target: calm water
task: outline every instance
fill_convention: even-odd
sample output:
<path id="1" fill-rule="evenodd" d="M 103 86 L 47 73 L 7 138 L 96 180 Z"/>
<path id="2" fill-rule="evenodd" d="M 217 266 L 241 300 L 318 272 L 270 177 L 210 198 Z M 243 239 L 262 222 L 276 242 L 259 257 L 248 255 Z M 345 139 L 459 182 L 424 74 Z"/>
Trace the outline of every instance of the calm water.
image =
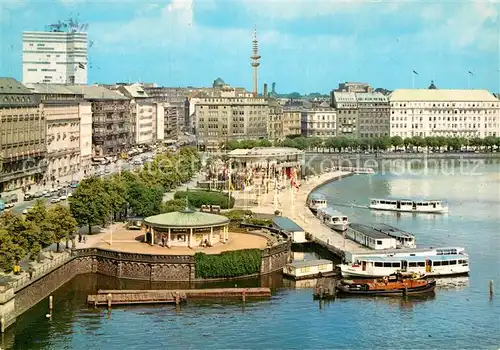
<path id="1" fill-rule="evenodd" d="M 311 289 L 293 289 L 284 287 L 280 276 L 236 283 L 240 286 L 257 286 L 261 284 L 273 287 L 274 295 L 270 301 L 247 303 L 244 309 L 240 303 L 189 303 L 177 311 L 173 306 L 115 308 L 109 316 L 104 309 L 86 308 L 86 295 L 100 288 L 149 288 L 149 284 L 88 275 L 78 277 L 54 293 L 55 307 L 53 321 L 46 319 L 47 301 L 42 302 L 27 313 L 2 338 L 3 348 L 28 349 L 168 349 L 190 348 L 197 349 L 244 348 L 316 349 L 332 348 L 405 349 L 498 349 L 500 344 L 500 174 L 498 161 L 478 165 L 473 163 L 461 164 L 449 161 L 442 164 L 392 163 L 384 165 L 384 173 L 368 176 L 360 174 L 318 189 L 336 203 L 366 205 L 370 196 L 428 196 L 447 199 L 452 212 L 447 216 L 378 214 L 365 209 L 341 206 L 337 208 L 350 216 L 353 222 L 383 221 L 414 233 L 420 246 L 458 245 L 467 247 L 471 256 L 471 274 L 469 278 L 446 280 L 432 298 L 416 298 L 339 299 L 329 303 L 313 302 Z M 490 300 L 488 293 L 488 282 L 492 278 L 495 282 L 495 297 Z"/>

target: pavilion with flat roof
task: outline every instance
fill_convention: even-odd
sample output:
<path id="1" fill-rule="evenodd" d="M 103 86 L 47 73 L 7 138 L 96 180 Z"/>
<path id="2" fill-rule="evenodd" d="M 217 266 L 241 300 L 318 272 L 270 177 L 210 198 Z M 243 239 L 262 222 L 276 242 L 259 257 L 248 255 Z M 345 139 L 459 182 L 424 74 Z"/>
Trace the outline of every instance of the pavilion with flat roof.
<path id="1" fill-rule="evenodd" d="M 182 211 L 172 212 L 148 217 L 143 220 L 146 227 L 145 242 L 169 247 L 187 247 L 191 248 L 199 246 L 212 246 L 220 242 L 225 243 L 228 241 L 228 228 L 230 220 L 224 216 L 211 213 L 201 212 L 190 209 L 187 207 Z"/>

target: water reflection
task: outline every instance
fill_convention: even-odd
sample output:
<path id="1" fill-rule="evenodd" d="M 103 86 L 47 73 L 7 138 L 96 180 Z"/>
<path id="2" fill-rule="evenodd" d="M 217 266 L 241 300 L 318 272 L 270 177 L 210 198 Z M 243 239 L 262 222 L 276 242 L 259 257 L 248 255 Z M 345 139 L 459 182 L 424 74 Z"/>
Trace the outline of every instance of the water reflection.
<path id="1" fill-rule="evenodd" d="M 349 303 L 353 302 L 357 303 L 376 304 L 380 304 L 386 307 L 398 308 L 401 310 L 412 310 L 416 306 L 423 303 L 430 302 L 436 299 L 435 293 L 429 293 L 429 294 L 417 296 L 395 297 L 387 296 L 383 297 L 363 296 L 340 296 L 333 300 L 326 300 L 320 301 L 320 308 L 329 307 L 333 307 L 335 303 L 342 303 L 346 302 Z"/>

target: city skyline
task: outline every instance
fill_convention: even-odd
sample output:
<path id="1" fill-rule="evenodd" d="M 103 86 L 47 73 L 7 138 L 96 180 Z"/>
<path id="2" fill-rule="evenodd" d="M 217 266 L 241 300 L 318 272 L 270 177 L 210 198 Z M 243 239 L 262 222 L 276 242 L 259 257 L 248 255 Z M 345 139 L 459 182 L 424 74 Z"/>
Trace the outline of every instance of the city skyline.
<path id="1" fill-rule="evenodd" d="M 219 2 L 215 1 L 129 2 L 107 1 L 106 11 L 102 11 L 102 2 L 61 0 L 51 2 L 52 6 L 46 6 L 46 2 L 30 0 L 15 3 L 0 0 L 0 27 L 1 43 L 0 76 L 10 76 L 21 80 L 22 31 L 45 30 L 45 26 L 72 16 L 89 25 L 88 32 L 93 44 L 89 52 L 88 83 L 104 83 L 145 81 L 167 86 L 209 86 L 218 76 L 231 86 L 241 86 L 252 92 L 253 79 L 251 61 L 253 30 L 257 26 L 261 63 L 259 69 L 259 93 L 264 83 L 276 82 L 278 92 L 325 93 L 336 87 L 339 81 L 365 81 L 378 88 L 427 88 L 433 79 L 438 88 L 487 89 L 493 92 L 499 92 L 499 34 L 498 5 L 492 2 L 440 3 L 392 2 L 298 2 L 270 0 L 265 2 L 247 1 Z"/>

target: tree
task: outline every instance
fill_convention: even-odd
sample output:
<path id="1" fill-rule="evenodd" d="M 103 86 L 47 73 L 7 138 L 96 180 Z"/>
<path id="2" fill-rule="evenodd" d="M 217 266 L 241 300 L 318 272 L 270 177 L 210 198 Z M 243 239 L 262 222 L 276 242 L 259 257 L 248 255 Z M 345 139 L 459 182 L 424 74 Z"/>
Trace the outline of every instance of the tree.
<path id="1" fill-rule="evenodd" d="M 136 182 L 131 184 L 127 191 L 127 201 L 130 207 L 134 214 L 138 216 L 145 217 L 158 214 L 161 212 L 162 208 L 163 190 L 158 187 L 154 188 L 150 187 L 146 187 L 142 182 Z"/>
<path id="2" fill-rule="evenodd" d="M 405 144 L 404 143 L 403 139 L 399 136 L 395 136 L 391 137 L 391 145 L 396 149 L 397 149 Z"/>
<path id="3" fill-rule="evenodd" d="M 423 147 L 425 144 L 424 139 L 422 137 L 418 136 L 414 136 L 412 139 L 412 144 L 416 147 L 417 153 L 419 149 L 419 147 Z"/>
<path id="4" fill-rule="evenodd" d="M 69 201 L 71 213 L 76 220 L 79 226 L 87 226 L 89 234 L 91 233 L 92 226 L 97 225 L 105 226 L 106 220 L 112 212 L 112 208 L 111 201 L 107 193 L 103 182 L 100 178 L 93 177 L 88 179 L 84 179 L 76 189 Z"/>
<path id="5" fill-rule="evenodd" d="M 49 230 L 54 238 L 57 245 L 57 251 L 59 252 L 60 241 L 63 239 L 66 239 L 66 245 L 67 249 L 69 240 L 74 240 L 76 231 L 78 227 L 77 222 L 73 217 L 69 208 L 61 205 L 56 205 L 50 207 L 47 212 L 46 223 L 44 226 L 46 230 Z"/>
<path id="6" fill-rule="evenodd" d="M 262 139 L 258 141 L 257 146 L 260 147 L 271 147 L 272 145 L 272 143 L 267 139 Z"/>
<path id="7" fill-rule="evenodd" d="M 26 255 L 26 251 L 22 247 L 15 243 L 11 234 L 6 228 L 0 228 L 0 248 L 1 246 L 0 255 L 0 269 L 6 271 L 12 271 L 14 265 L 18 264 Z"/>
<path id="8" fill-rule="evenodd" d="M 413 140 L 410 138 L 405 138 L 403 141 L 405 147 L 405 151 L 407 151 L 409 146 L 412 146 L 413 144 Z"/>
<path id="9" fill-rule="evenodd" d="M 125 198 L 127 189 L 126 184 L 123 180 L 120 175 L 115 175 L 114 177 L 105 179 L 103 183 L 105 190 L 109 198 L 114 220 L 116 220 L 117 215 L 125 212 L 127 203 Z"/>

